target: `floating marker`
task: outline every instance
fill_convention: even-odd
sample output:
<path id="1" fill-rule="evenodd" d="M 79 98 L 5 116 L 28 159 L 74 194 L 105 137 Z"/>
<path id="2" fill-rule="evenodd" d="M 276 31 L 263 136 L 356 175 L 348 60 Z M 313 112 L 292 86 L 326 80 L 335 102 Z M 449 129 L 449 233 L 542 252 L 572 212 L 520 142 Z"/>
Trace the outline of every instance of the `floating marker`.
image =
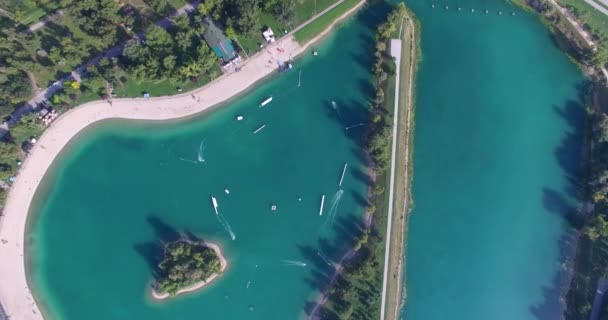
<path id="1" fill-rule="evenodd" d="M 252 133 L 256 134 L 257 133 L 266 127 L 266 125 L 263 125 L 257 129 Z"/>
<path id="2" fill-rule="evenodd" d="M 344 178 L 347 167 L 347 163 L 345 163 L 342 174 L 340 179 L 339 186 L 341 186 L 343 181 L 343 177 Z"/>
<path id="3" fill-rule="evenodd" d="M 322 195 L 321 203 L 320 208 L 319 215 L 322 216 L 323 210 L 324 205 L 325 195 Z"/>

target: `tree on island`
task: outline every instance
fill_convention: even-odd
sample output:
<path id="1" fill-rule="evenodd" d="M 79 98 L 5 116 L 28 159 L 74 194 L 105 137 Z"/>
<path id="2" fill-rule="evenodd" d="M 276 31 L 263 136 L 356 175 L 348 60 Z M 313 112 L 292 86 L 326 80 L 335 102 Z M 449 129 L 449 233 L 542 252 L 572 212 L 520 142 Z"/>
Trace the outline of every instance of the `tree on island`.
<path id="1" fill-rule="evenodd" d="M 177 240 L 166 245 L 163 258 L 158 265 L 158 274 L 156 288 L 156 293 L 174 295 L 180 290 L 199 282 L 204 282 L 215 273 L 221 273 L 221 265 L 220 260 L 215 251 L 201 242 L 192 242 L 184 240 Z"/>

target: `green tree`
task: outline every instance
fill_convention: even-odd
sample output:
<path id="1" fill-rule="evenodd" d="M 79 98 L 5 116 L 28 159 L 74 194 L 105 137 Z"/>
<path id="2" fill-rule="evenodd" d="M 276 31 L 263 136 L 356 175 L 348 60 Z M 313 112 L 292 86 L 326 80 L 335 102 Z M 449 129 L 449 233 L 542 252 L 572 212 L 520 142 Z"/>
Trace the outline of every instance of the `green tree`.
<path id="1" fill-rule="evenodd" d="M 606 221 L 603 215 L 596 215 L 589 225 L 585 228 L 584 232 L 590 239 L 594 241 L 601 237 L 605 237 L 608 236 L 608 221 Z"/>
<path id="2" fill-rule="evenodd" d="M 295 18 L 295 2 L 292 0 L 284 0 L 279 2 L 274 5 L 273 10 L 274 15 L 278 20 L 284 24 L 288 25 L 292 23 Z"/>
<path id="3" fill-rule="evenodd" d="M 117 39 L 117 25 L 122 19 L 118 13 L 119 9 L 118 2 L 111 0 L 79 0 L 75 1 L 68 1 L 70 5 L 66 5 L 68 13 L 72 16 L 81 29 L 91 35 L 97 36 L 101 41 L 101 47 L 107 47 L 115 43 Z"/>
<path id="4" fill-rule="evenodd" d="M 600 45 L 593 54 L 591 59 L 591 63 L 595 64 L 593 65 L 604 66 L 608 61 L 608 51 L 604 46 Z"/>
<path id="5" fill-rule="evenodd" d="M 608 116 L 604 113 L 602 113 L 598 122 L 599 131 L 600 131 L 597 135 L 597 140 L 600 142 L 608 142 Z"/>
<path id="6" fill-rule="evenodd" d="M 236 14 L 227 21 L 229 21 L 228 25 L 233 26 L 235 30 L 242 34 L 246 35 L 251 36 L 259 32 L 261 26 L 259 19 L 259 8 L 256 1 L 250 0 L 245 0 L 236 3 Z"/>
<path id="7" fill-rule="evenodd" d="M 164 256 L 158 265 L 158 273 L 156 289 L 159 293 L 163 293 L 176 294 L 180 289 L 201 281 L 204 281 L 215 273 L 221 273 L 221 267 L 220 261 L 214 250 L 207 247 L 201 243 L 178 240 L 167 244 L 164 251 Z"/>

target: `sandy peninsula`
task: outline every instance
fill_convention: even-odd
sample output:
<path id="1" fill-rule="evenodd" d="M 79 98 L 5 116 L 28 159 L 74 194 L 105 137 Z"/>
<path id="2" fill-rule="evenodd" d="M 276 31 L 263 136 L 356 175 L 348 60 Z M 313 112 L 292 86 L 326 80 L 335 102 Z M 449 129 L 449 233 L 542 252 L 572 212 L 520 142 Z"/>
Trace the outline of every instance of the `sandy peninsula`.
<path id="1" fill-rule="evenodd" d="M 0 302 L 5 311 L 12 319 L 27 320 L 38 320 L 43 318 L 30 290 L 26 277 L 24 251 L 24 240 L 27 217 L 35 193 L 47 170 L 54 160 L 69 141 L 85 128 L 98 121 L 109 119 L 165 120 L 188 117 L 207 110 L 249 88 L 264 77 L 276 72 L 276 64 L 268 62 L 270 54 L 283 61 L 301 54 L 311 45 L 330 32 L 334 25 L 354 12 L 364 4 L 363 0 L 339 18 L 319 35 L 304 45 L 298 44 L 291 33 L 282 38 L 244 62 L 239 72 L 225 74 L 204 87 L 179 95 L 163 97 L 114 99 L 111 105 L 106 101 L 93 101 L 77 107 L 61 115 L 46 129 L 25 160 L 11 189 L 0 222 Z M 282 48 L 281 53 L 275 48 Z M 323 12 L 308 21 L 313 20 Z"/>
<path id="2" fill-rule="evenodd" d="M 220 276 L 222 274 L 214 273 L 208 278 L 204 281 L 199 282 L 178 291 L 175 295 L 192 292 L 200 289 L 209 284 Z M 220 269 L 222 273 L 226 270 L 227 266 L 227 260 L 223 255 L 220 247 L 216 244 L 208 242 L 202 242 L 203 245 L 214 250 L 217 256 L 220 261 Z M 171 297 L 170 293 L 159 293 L 152 289 L 151 292 L 152 297 L 157 300 L 163 300 Z"/>

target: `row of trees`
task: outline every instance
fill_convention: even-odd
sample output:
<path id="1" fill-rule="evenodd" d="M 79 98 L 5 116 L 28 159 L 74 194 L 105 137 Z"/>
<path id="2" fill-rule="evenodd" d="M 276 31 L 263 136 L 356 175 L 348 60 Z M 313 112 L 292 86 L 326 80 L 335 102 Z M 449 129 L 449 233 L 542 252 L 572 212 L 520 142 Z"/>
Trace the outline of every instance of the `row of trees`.
<path id="1" fill-rule="evenodd" d="M 33 65 L 33 61 L 24 48 L 19 40 L 20 36 L 9 31 L 0 31 L 0 38 L 6 41 L 0 41 L 0 118 L 5 117 L 11 113 L 17 105 L 28 99 L 32 94 L 30 81 L 25 70 L 31 69 Z"/>
<path id="2" fill-rule="evenodd" d="M 159 293 L 168 293 L 172 295 L 176 294 L 179 290 L 199 282 L 205 281 L 214 274 L 221 272 L 221 266 L 219 258 L 213 249 L 209 248 L 200 242 L 191 242 L 182 240 L 178 240 L 167 244 L 164 253 L 164 255 L 158 266 L 156 290 Z"/>
<path id="3" fill-rule="evenodd" d="M 398 24 L 403 16 L 405 9 L 405 5 L 399 5 L 394 11 L 390 13 L 385 23 L 381 24 L 378 28 L 376 35 L 376 41 L 375 62 L 373 68 L 373 81 L 375 90 L 375 94 L 374 98 L 370 104 L 372 112 L 372 124 L 369 130 L 369 137 L 367 145 L 368 152 L 372 159 L 377 170 L 384 170 L 389 163 L 390 157 L 390 151 L 389 147 L 391 135 L 391 118 L 388 112 L 390 107 L 385 106 L 385 91 L 388 87 L 388 80 L 395 72 L 395 63 L 387 49 L 389 39 L 397 29 Z"/>
<path id="4" fill-rule="evenodd" d="M 123 53 L 125 58 L 123 61 L 125 66 L 136 79 L 152 79 L 173 78 L 182 80 L 199 76 L 201 73 L 208 72 L 217 67 L 218 59 L 214 53 L 205 42 L 201 39 L 201 35 L 204 30 L 201 14 L 195 14 L 191 16 L 185 15 L 177 17 L 174 22 L 174 26 L 167 30 L 154 25 L 147 34 L 145 41 L 131 40 L 125 47 Z"/>
<path id="5" fill-rule="evenodd" d="M 101 46 L 106 48 L 114 45 L 117 41 L 118 27 L 119 23 L 123 18 L 119 13 L 119 9 L 118 2 L 114 0 L 61 0 L 64 6 L 82 30 L 88 34 L 95 37 L 101 42 Z"/>
<path id="6" fill-rule="evenodd" d="M 567 296 L 567 306 L 565 313 L 565 319 L 584 319 L 590 316 L 598 280 L 603 277 L 608 277 L 608 138 L 608 115 L 599 108 L 589 108 L 589 117 L 587 129 L 588 139 L 585 147 L 588 149 L 585 174 L 582 183 L 584 199 L 590 199 L 584 208 L 584 212 L 580 215 L 583 225 L 582 229 L 583 235 L 579 240 L 574 270 L 570 287 Z M 603 85 L 598 83 L 594 89 L 604 90 Z M 608 310 L 604 310 L 603 314 L 608 314 Z"/>
<path id="7" fill-rule="evenodd" d="M 385 216 L 374 219 L 372 224 L 364 228 L 353 247 L 356 252 L 354 257 L 344 263 L 344 268 L 328 291 L 328 298 L 327 302 L 320 311 L 320 317 L 325 320 L 368 319 L 378 318 L 382 284 L 383 244 L 384 233 L 378 229 Z M 391 123 L 388 111 L 392 106 L 387 106 L 384 97 L 384 93 L 389 86 L 389 78 L 395 73 L 395 65 L 386 48 L 390 38 L 394 33 L 406 9 L 404 4 L 400 3 L 389 15 L 386 21 L 378 27 L 376 35 L 376 44 L 375 61 L 373 69 L 373 82 L 376 92 L 370 103 L 370 107 L 372 115 L 372 124 L 368 127 L 367 140 L 367 150 L 377 177 L 386 177 L 390 154 Z M 383 203 L 385 188 L 379 181 L 384 179 L 377 179 L 372 187 L 373 191 L 370 195 L 367 213 L 372 214 L 376 211 L 374 203 Z"/>
<path id="8" fill-rule="evenodd" d="M 295 0 L 269 0 L 265 1 L 255 0 L 208 0 L 200 2 L 198 10 L 202 14 L 211 16 L 214 20 L 218 21 L 224 25 L 226 29 L 231 30 L 240 35 L 251 36 L 259 33 L 261 28 L 260 15 L 265 12 L 272 14 L 283 24 L 292 24 L 296 16 L 295 5 Z"/>

